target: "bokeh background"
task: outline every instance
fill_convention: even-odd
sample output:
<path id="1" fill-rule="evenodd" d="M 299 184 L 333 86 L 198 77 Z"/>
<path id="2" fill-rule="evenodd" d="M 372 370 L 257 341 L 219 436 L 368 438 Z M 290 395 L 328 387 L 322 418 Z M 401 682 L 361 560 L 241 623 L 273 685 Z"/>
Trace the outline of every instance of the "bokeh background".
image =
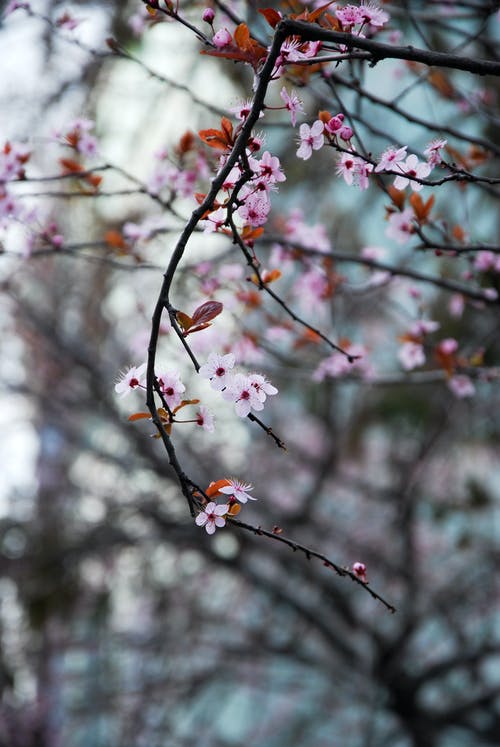
<path id="1" fill-rule="evenodd" d="M 475 747 L 498 744 L 500 731 L 499 479 L 498 307 L 472 303 L 432 284 L 378 276 L 357 262 L 336 262 L 336 291 L 301 308 L 300 279 L 310 266 L 293 265 L 275 287 L 314 323 L 366 348 L 371 375 L 312 378 L 325 354 L 294 330 L 283 335 L 283 313 L 268 299 L 253 305 L 240 294 L 247 288 L 244 261 L 223 237 L 196 236 L 177 283 L 178 306 L 190 310 L 212 292 L 226 307 L 220 326 L 191 339 L 201 359 L 223 340 L 249 368 L 265 372 L 281 391 L 266 408 L 266 419 L 288 444 L 286 455 L 214 397 L 217 427 L 212 435 L 179 428 L 174 439 L 185 470 L 202 485 L 230 473 L 252 482 L 259 501 L 245 507 L 241 520 L 272 527 L 348 566 L 356 560 L 367 564 L 370 584 L 398 607 L 394 616 L 348 580 L 270 540 L 229 528 L 210 538 L 194 524 L 150 423 L 128 423 L 129 412 L 145 408 L 139 392 L 121 401 L 113 390 L 121 368 L 144 361 L 150 316 L 176 234 L 194 204 L 187 195 L 159 199 L 147 191 L 163 147 L 172 153 L 184 131 L 218 126 L 218 114 L 249 95 L 252 77 L 244 67 L 202 56 L 192 33 L 171 22 L 150 23 L 140 2 L 40 2 L 4 15 L 0 29 L 0 141 L 23 142 L 31 149 L 30 177 L 60 174 L 61 145 L 53 137 L 78 116 L 95 120 L 100 150 L 90 165 L 108 164 L 99 195 L 63 181 L 30 181 L 15 188 L 40 214 L 40 235 L 20 224 L 2 228 L 0 323 L 2 332 L 0 416 L 0 743 L 1 747 Z M 409 143 L 412 152 L 451 127 L 472 138 L 499 143 L 498 81 L 456 73 L 431 81 L 426 71 L 392 61 L 368 70 L 352 62 L 327 81 L 313 76 L 307 89 L 297 84 L 310 122 L 319 109 L 350 112 L 367 149 L 376 155 L 391 143 Z M 382 247 L 387 262 L 452 280 L 475 271 L 471 260 L 415 253 L 385 237 L 384 192 L 349 188 L 334 175 L 334 160 L 320 155 L 306 164 L 296 159 L 296 134 L 282 111 L 262 124 L 269 149 L 281 157 L 288 179 L 275 198 L 271 234 L 278 237 L 295 207 L 309 226 L 325 225 L 331 247 L 359 259 L 363 247 Z M 404 42 L 499 60 L 500 22 L 492 2 L 397 2 L 384 4 Z M 405 374 L 398 361 L 399 337 L 419 316 L 439 321 L 441 338 L 456 337 L 465 356 L 482 349 L 489 376 L 475 377 L 475 397 L 456 398 L 431 358 L 426 369 Z M 460 223 L 475 241 L 498 242 L 498 187 L 465 190 L 452 183 L 436 190 L 442 224 Z M 166 331 L 159 356 L 198 387 L 178 345 Z M 375 96 L 438 125 L 436 133 L 356 93 L 353 81 Z M 266 25 L 251 3 L 233 3 L 226 10 L 248 20 L 261 40 L 269 37 Z M 102 240 L 108 230 L 124 233 L 125 223 L 143 227 L 135 241 Z M 65 241 L 59 253 L 41 235 L 50 218 Z M 202 6 L 181 1 L 181 10 L 201 27 Z M 499 288 L 494 271 L 477 282 Z M 263 242 L 259 254 L 265 265 L 273 246 Z M 483 168 L 498 177 L 498 156 Z M 457 149 L 471 145 L 447 135 Z M 221 26 L 225 17 L 218 2 L 214 4 Z M 125 54 L 105 44 L 111 36 Z M 63 14 L 80 22 L 72 31 Z M 270 94 L 280 106 L 278 84 Z"/>

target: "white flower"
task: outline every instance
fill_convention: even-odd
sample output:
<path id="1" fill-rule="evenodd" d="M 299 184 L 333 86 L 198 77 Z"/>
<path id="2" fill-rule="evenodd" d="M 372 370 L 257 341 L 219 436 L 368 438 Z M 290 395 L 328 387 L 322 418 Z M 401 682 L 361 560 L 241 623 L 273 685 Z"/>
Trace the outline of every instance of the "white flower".
<path id="1" fill-rule="evenodd" d="M 221 493 L 232 496 L 241 503 L 245 503 L 249 500 L 258 500 L 249 494 L 249 491 L 253 490 L 253 486 L 251 484 L 247 484 L 235 479 L 231 479 L 228 485 L 220 488 Z"/>
<path id="2" fill-rule="evenodd" d="M 145 386 L 145 377 L 147 366 L 146 362 L 137 367 L 132 366 L 123 374 L 121 379 L 116 383 L 115 388 L 116 393 L 123 397 L 129 394 L 132 389 Z"/>
<path id="3" fill-rule="evenodd" d="M 214 502 L 210 502 L 200 514 L 196 517 L 195 522 L 197 526 L 204 526 L 207 533 L 211 535 L 215 532 L 216 528 L 224 527 L 226 522 L 225 517 L 229 510 L 229 504 L 218 505 Z"/>
<path id="4" fill-rule="evenodd" d="M 212 352 L 208 357 L 208 361 L 200 367 L 199 374 L 204 378 L 210 379 L 212 388 L 219 391 L 225 388 L 228 384 L 231 377 L 231 370 L 235 364 L 235 356 L 231 353 L 224 355 L 220 355 Z"/>
<path id="5" fill-rule="evenodd" d="M 224 398 L 235 403 L 236 413 L 241 417 L 246 417 L 252 409 L 259 411 L 265 407 L 260 399 L 255 387 L 252 385 L 250 377 L 243 374 L 236 374 L 232 379 L 230 383 L 222 393 Z"/>

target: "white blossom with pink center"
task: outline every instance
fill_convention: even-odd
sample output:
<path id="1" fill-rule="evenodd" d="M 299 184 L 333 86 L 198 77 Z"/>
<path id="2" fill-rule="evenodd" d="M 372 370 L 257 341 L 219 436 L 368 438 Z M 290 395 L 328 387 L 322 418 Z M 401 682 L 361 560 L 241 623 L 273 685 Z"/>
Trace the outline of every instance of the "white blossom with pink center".
<path id="1" fill-rule="evenodd" d="M 235 364 L 235 357 L 231 352 L 225 355 L 221 355 L 214 353 L 210 353 L 207 362 L 200 367 L 199 374 L 204 378 L 210 379 L 210 384 L 212 389 L 219 391 L 223 390 L 228 384 L 232 376 L 231 371 Z"/>
<path id="2" fill-rule="evenodd" d="M 122 397 L 126 396 L 134 389 L 139 387 L 144 388 L 146 382 L 145 377 L 148 364 L 144 363 L 138 366 L 132 366 L 123 374 L 121 379 L 115 384 L 115 392 Z"/>
<path id="3" fill-rule="evenodd" d="M 212 535 L 216 530 L 216 528 L 221 528 L 225 526 L 226 522 L 225 516 L 229 510 L 229 505 L 227 504 L 218 505 L 214 502 L 209 502 L 199 515 L 195 519 L 196 526 L 205 527 L 207 534 Z"/>
<path id="4" fill-rule="evenodd" d="M 229 479 L 229 485 L 220 488 L 220 492 L 226 495 L 232 496 L 236 500 L 241 503 L 247 503 L 248 500 L 258 500 L 248 493 L 254 488 L 251 484 L 247 484 L 235 479 Z"/>

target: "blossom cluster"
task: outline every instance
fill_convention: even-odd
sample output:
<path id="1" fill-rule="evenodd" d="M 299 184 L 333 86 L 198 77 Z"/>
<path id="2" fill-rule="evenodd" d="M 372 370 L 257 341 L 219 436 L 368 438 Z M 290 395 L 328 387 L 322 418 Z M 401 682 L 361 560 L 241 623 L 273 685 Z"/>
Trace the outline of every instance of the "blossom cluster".
<path id="1" fill-rule="evenodd" d="M 207 363 L 201 366 L 199 373 L 203 377 L 209 379 L 212 389 L 221 392 L 224 399 L 234 403 L 236 413 L 241 417 L 247 417 L 252 410 L 257 411 L 263 410 L 267 396 L 272 396 L 278 393 L 278 389 L 274 386 L 261 374 L 257 373 L 245 374 L 232 372 L 235 362 L 235 356 L 231 353 L 224 355 L 212 353 L 208 357 Z"/>
<path id="2" fill-rule="evenodd" d="M 203 507 L 195 520 L 196 525 L 204 528 L 209 535 L 213 535 L 217 528 L 221 528 L 225 526 L 227 517 L 235 516 L 239 513 L 241 506 L 238 504 L 244 504 L 251 500 L 258 500 L 249 493 L 254 489 L 251 484 L 243 482 L 235 478 L 224 478 L 210 484 L 204 493 L 205 499 L 211 499 Z M 216 499 L 221 496 L 228 502 L 221 504 L 217 504 Z"/>
<path id="3" fill-rule="evenodd" d="M 166 370 L 156 374 L 156 381 L 164 403 L 169 411 L 162 410 L 161 415 L 165 425 L 170 427 L 172 423 L 187 422 L 194 423 L 210 433 L 214 430 L 214 417 L 207 407 L 203 405 L 199 406 L 194 417 L 189 420 L 179 420 L 176 416 L 178 411 L 187 405 L 199 404 L 199 400 L 184 400 L 182 396 L 186 389 L 178 372 Z M 136 389 L 146 390 L 147 363 L 143 363 L 137 366 L 131 366 L 122 374 L 119 380 L 115 385 L 115 391 L 122 399 Z M 149 417 L 149 413 L 137 413 L 132 419 L 144 416 Z"/>
<path id="4" fill-rule="evenodd" d="M 250 169 L 251 177 L 247 179 L 238 192 L 236 214 L 244 224 L 254 228 L 264 225 L 267 221 L 271 206 L 270 198 L 271 192 L 278 189 L 278 184 L 286 180 L 278 157 L 272 155 L 269 151 L 265 151 L 260 158 L 255 157 L 250 150 L 247 150 L 247 157 L 245 166 L 240 162 L 231 169 L 222 186 L 222 191 L 230 195 Z M 204 222 L 204 231 L 209 233 L 220 230 L 228 220 L 228 198 L 226 201 L 208 214 Z M 224 166 L 226 158 L 222 156 L 220 162 L 220 168 Z"/>

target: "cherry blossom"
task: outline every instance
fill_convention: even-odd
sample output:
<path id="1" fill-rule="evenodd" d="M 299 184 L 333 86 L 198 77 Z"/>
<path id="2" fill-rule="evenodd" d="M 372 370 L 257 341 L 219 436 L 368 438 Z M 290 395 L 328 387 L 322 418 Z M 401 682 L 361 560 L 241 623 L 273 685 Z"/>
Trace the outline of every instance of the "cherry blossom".
<path id="1" fill-rule="evenodd" d="M 297 151 L 296 156 L 304 160 L 308 160 L 311 156 L 313 150 L 318 150 L 324 145 L 324 136 L 323 138 L 324 125 L 321 120 L 316 120 L 311 127 L 305 123 L 300 126 L 299 135 L 300 133 L 300 145 Z"/>
<path id="2" fill-rule="evenodd" d="M 403 161 L 407 156 L 407 146 L 403 146 L 402 148 L 396 149 L 392 147 L 387 148 L 381 155 L 379 162 L 375 168 L 376 173 L 386 170 L 394 170 L 395 166 Z"/>
<path id="3" fill-rule="evenodd" d="M 222 49 L 227 46 L 231 44 L 232 40 L 232 36 L 228 29 L 225 27 L 216 32 L 213 37 L 212 40 L 217 49 Z"/>
<path id="4" fill-rule="evenodd" d="M 390 17 L 388 13 L 380 8 L 375 3 L 371 2 L 365 5 L 363 1 L 359 9 L 359 10 L 362 21 L 370 24 L 370 26 L 377 28 L 381 28 L 384 24 L 388 22 Z"/>
<path id="5" fill-rule="evenodd" d="M 202 16 L 202 20 L 207 23 L 211 25 L 212 25 L 215 17 L 215 13 L 213 9 L 209 7 L 204 9 Z"/>
<path id="6" fill-rule="evenodd" d="M 343 127 L 344 115 L 343 113 L 338 113 L 338 114 L 330 118 L 328 122 L 325 125 L 325 130 L 331 134 L 335 134 Z"/>
<path id="7" fill-rule="evenodd" d="M 134 389 L 138 387 L 144 388 L 146 382 L 145 377 L 148 364 L 144 363 L 136 367 L 132 365 L 122 376 L 120 380 L 115 385 L 115 391 L 122 397 L 126 396 Z"/>
<path id="8" fill-rule="evenodd" d="M 257 227 L 266 223 L 271 206 L 267 192 L 250 192 L 244 199 L 244 203 L 238 209 L 238 216 L 243 220 L 253 227 Z"/>
<path id="9" fill-rule="evenodd" d="M 303 211 L 299 208 L 294 208 L 290 213 L 285 225 L 285 234 L 288 240 L 299 243 L 305 247 L 317 250 L 321 252 L 328 253 L 331 249 L 331 245 L 324 224 L 320 223 L 309 225 L 304 222 Z"/>
<path id="10" fill-rule="evenodd" d="M 214 353 L 210 353 L 207 362 L 200 367 L 199 374 L 204 378 L 210 379 L 212 389 L 219 391 L 225 388 L 229 383 L 231 376 L 231 370 L 235 364 L 235 357 L 231 352 L 225 355 L 221 355 Z"/>
<path id="11" fill-rule="evenodd" d="M 445 356 L 452 356 L 458 349 L 458 343 L 456 339 L 452 338 L 447 338 L 442 340 L 438 343 L 437 350 Z"/>
<path id="12" fill-rule="evenodd" d="M 212 414 L 208 408 L 204 405 L 200 405 L 199 409 L 196 414 L 196 419 L 197 425 L 201 427 L 208 432 L 214 432 L 214 418 Z"/>
<path id="13" fill-rule="evenodd" d="M 409 331 L 411 335 L 416 337 L 428 334 L 437 331 L 440 327 L 439 322 L 432 320 L 419 319 L 412 324 Z"/>
<path id="14" fill-rule="evenodd" d="M 227 219 L 227 213 L 225 208 L 220 207 L 210 213 L 204 221 L 204 233 L 211 233 L 219 230 L 225 223 Z"/>
<path id="15" fill-rule="evenodd" d="M 195 520 L 196 526 L 205 527 L 207 534 L 212 535 L 216 530 L 216 528 L 221 528 L 225 526 L 226 522 L 225 516 L 229 510 L 229 505 L 227 504 L 218 505 L 214 502 L 209 502 L 203 510 L 198 515 Z"/>
<path id="16" fill-rule="evenodd" d="M 260 398 L 256 389 L 252 384 L 251 377 L 240 373 L 234 376 L 222 394 L 224 399 L 234 402 L 236 413 L 241 417 L 246 417 L 252 409 L 258 411 L 264 409 L 264 405 Z"/>
<path id="17" fill-rule="evenodd" d="M 460 374 L 450 377 L 448 381 L 448 386 L 455 396 L 460 399 L 473 396 L 476 392 L 475 387 L 472 381 L 468 376 Z"/>
<path id="18" fill-rule="evenodd" d="M 346 142 L 349 142 L 353 136 L 353 132 L 352 128 L 347 125 L 343 125 L 340 129 L 338 133 L 339 137 Z"/>
<path id="19" fill-rule="evenodd" d="M 394 239 L 397 243 L 402 244 L 407 243 L 414 230 L 413 224 L 414 214 L 412 208 L 407 208 L 400 212 L 395 212 L 390 215 L 388 220 L 389 224 L 385 232 L 387 236 Z"/>
<path id="20" fill-rule="evenodd" d="M 288 94 L 287 90 L 284 86 L 280 92 L 280 96 L 285 103 L 285 107 L 290 113 L 291 122 L 294 127 L 296 126 L 296 119 L 297 113 L 302 113 L 304 112 L 302 101 L 298 97 L 294 90 L 292 90 L 291 94 Z"/>
<path id="21" fill-rule="evenodd" d="M 176 371 L 172 372 L 165 372 L 157 375 L 157 379 L 164 398 L 168 406 L 172 409 L 179 405 L 182 398 L 182 394 L 185 390 L 185 386 L 180 379 L 180 375 Z"/>
<path id="22" fill-rule="evenodd" d="M 406 162 L 398 162 L 398 168 L 405 174 L 396 177 L 393 183 L 395 188 L 399 190 L 404 190 L 409 183 L 412 190 L 415 191 L 420 191 L 423 187 L 423 185 L 413 180 L 413 178 L 424 179 L 428 176 L 431 171 L 431 166 L 426 162 L 419 162 L 418 157 L 412 154 L 407 157 Z"/>
<path id="23" fill-rule="evenodd" d="M 266 151 L 265 150 L 259 162 L 254 159 L 258 167 L 258 174 L 269 184 L 274 184 L 277 182 L 282 182 L 286 180 L 286 176 L 281 170 L 281 166 L 279 158 L 275 156 L 272 156 L 270 152 Z"/>
<path id="24" fill-rule="evenodd" d="M 408 371 L 421 366 L 425 364 L 426 360 L 424 349 L 422 345 L 416 342 L 410 341 L 406 341 L 402 345 L 398 353 L 398 358 L 404 370 Z"/>
<path id="25" fill-rule="evenodd" d="M 254 488 L 251 484 L 247 484 L 235 479 L 229 479 L 229 485 L 220 488 L 219 492 L 231 496 L 240 503 L 247 503 L 248 500 L 258 500 L 248 493 Z"/>
<path id="26" fill-rule="evenodd" d="M 446 146 L 448 140 L 442 139 L 434 139 L 427 145 L 424 151 L 424 155 L 427 157 L 427 161 L 429 165 L 433 167 L 440 164 L 443 160 L 441 155 L 440 150 Z"/>
<path id="27" fill-rule="evenodd" d="M 278 389 L 269 382 L 266 377 L 258 373 L 254 373 L 249 375 L 250 384 L 255 390 L 260 401 L 265 402 L 267 395 L 271 396 L 278 394 Z"/>
<path id="28" fill-rule="evenodd" d="M 352 571 L 356 577 L 364 583 L 368 583 L 366 572 L 366 565 L 361 562 L 355 562 L 352 566 Z"/>
<path id="29" fill-rule="evenodd" d="M 356 157 L 349 153 L 342 153 L 340 159 L 337 161 L 336 174 L 343 177 L 345 182 L 350 186 L 353 184 L 354 178 L 356 161 Z"/>
<path id="30" fill-rule="evenodd" d="M 373 368 L 368 359 L 366 349 L 363 345 L 346 343 L 343 347 L 349 355 L 356 358 L 351 363 L 346 356 L 338 352 L 334 352 L 320 363 L 311 378 L 315 381 L 323 381 L 326 377 L 337 378 L 355 373 L 369 379 L 373 374 Z"/>

